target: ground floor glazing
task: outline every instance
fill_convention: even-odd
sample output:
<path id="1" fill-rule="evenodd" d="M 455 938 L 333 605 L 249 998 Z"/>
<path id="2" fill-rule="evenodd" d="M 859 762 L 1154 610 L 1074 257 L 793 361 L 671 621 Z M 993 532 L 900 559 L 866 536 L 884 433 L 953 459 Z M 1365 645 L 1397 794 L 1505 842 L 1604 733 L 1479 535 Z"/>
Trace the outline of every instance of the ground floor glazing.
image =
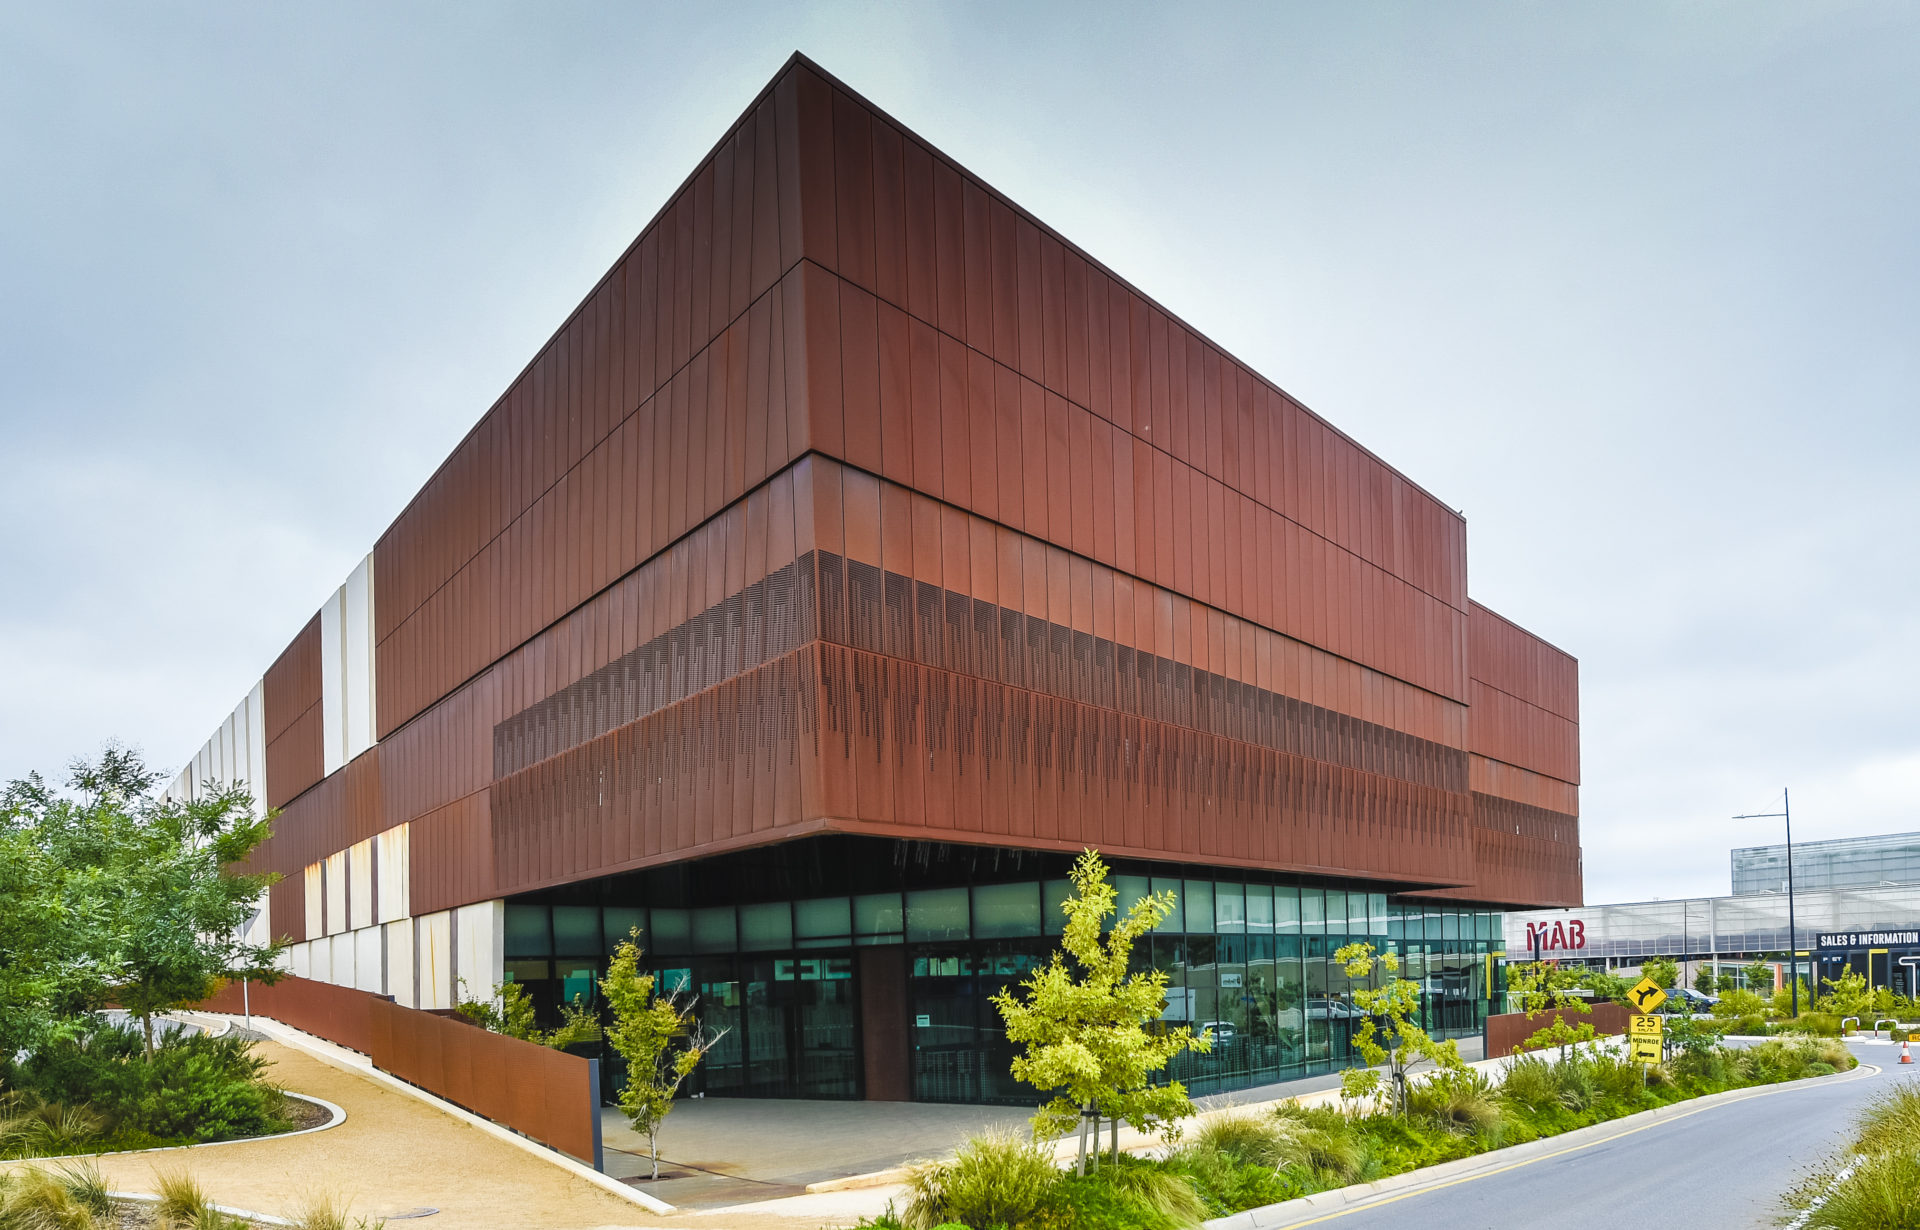
<path id="1" fill-rule="evenodd" d="M 714 1095 L 1027 1103 L 1035 1095 L 1008 1074 L 1013 1057 L 991 995 L 1020 981 L 1058 948 L 1069 856 L 947 844 L 827 837 L 547 890 L 508 901 L 505 972 L 526 986 L 544 1015 L 578 995 L 590 998 L 615 943 L 637 931 L 648 967 L 697 995 L 702 1022 L 727 1033 L 705 1062 L 693 1088 Z M 1501 917 L 1493 910 L 1391 897 L 1373 885 L 1244 871 L 1115 861 L 1112 871 L 1122 910 L 1145 894 L 1172 890 L 1179 906 L 1134 952 L 1136 967 L 1166 970 L 1169 982 L 1164 1022 L 1212 1030 L 1213 1051 L 1179 1056 L 1171 1073 L 1197 1094 L 1242 1088 L 1351 1065 L 1358 1012 L 1335 950 L 1357 940 L 1401 956 L 1404 975 L 1421 984 L 1424 1027 L 1444 1037 L 1478 1033 L 1501 987 Z"/>

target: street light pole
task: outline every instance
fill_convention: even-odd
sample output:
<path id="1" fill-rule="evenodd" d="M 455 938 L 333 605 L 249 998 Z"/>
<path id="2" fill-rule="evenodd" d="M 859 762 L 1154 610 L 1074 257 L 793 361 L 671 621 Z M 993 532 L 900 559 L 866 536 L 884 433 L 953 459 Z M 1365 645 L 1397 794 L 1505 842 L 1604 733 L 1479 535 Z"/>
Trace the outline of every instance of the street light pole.
<path id="1" fill-rule="evenodd" d="M 1789 911 L 1789 975 L 1792 1015 L 1797 1018 L 1799 1010 L 1797 968 L 1797 930 L 1795 918 L 1794 891 L 1790 809 L 1790 788 L 1783 788 L 1783 811 L 1779 813 L 1762 813 L 1733 816 L 1737 820 L 1768 818 L 1781 818 L 1785 822 L 1787 871 L 1787 896 Z"/>

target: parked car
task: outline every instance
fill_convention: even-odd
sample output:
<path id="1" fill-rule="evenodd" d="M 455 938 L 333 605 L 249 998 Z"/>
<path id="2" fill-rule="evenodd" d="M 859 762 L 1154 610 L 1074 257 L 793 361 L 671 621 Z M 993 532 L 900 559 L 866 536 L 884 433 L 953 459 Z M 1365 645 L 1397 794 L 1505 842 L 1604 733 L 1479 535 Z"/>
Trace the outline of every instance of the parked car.
<path id="1" fill-rule="evenodd" d="M 1661 1007 L 1662 1014 L 1682 1014 L 1693 1015 L 1710 1013 L 1719 999 L 1689 988 L 1676 987 L 1669 990 L 1667 999 Z"/>

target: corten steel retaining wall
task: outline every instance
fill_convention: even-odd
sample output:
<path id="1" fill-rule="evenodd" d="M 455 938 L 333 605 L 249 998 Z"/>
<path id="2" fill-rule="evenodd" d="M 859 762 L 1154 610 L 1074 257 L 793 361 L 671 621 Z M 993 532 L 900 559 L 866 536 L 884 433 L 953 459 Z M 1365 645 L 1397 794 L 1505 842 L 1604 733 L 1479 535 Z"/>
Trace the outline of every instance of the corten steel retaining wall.
<path id="1" fill-rule="evenodd" d="M 376 1068 L 591 1165 L 599 1165 L 598 1078 L 594 1061 L 490 1032 L 460 1020 L 397 1005 L 387 997 L 288 976 L 272 986 L 251 984 L 246 1001 L 253 1015 L 267 1017 L 369 1056 Z M 199 1006 L 206 1011 L 239 1015 L 243 1009 L 242 986 L 235 982 Z"/>
<path id="2" fill-rule="evenodd" d="M 1597 1034 L 1608 1036 L 1623 1035 L 1626 1031 L 1632 1011 L 1621 1005 L 1609 1002 L 1593 1005 L 1589 1014 L 1561 1010 L 1545 1011 L 1537 1014 L 1513 1013 L 1488 1016 L 1484 1033 L 1487 1058 L 1497 1058 L 1513 1054 L 1525 1040 L 1541 1029 L 1548 1028 L 1558 1019 L 1566 1019 L 1576 1027 L 1583 1022 L 1591 1025 Z"/>

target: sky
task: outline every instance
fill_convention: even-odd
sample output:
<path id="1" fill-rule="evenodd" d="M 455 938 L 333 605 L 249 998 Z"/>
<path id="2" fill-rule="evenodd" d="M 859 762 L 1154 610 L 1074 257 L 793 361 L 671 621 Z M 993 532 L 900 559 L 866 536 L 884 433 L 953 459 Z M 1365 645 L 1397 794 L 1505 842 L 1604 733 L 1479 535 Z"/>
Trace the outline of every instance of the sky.
<path id="1" fill-rule="evenodd" d="M 1467 516 L 1473 595 L 1581 659 L 1585 883 L 1589 903 L 1727 891 L 1729 847 L 1779 840 L 1778 822 L 1731 820 L 1793 796 L 1796 840 L 1920 829 L 1920 572 L 1920 426 L 1920 8 L 1900 3 L 1035 5 L 96 4 L 0 5 L 0 781 L 61 766 L 118 738 L 170 771 L 184 763 L 789 54 L 799 49 Z"/>

